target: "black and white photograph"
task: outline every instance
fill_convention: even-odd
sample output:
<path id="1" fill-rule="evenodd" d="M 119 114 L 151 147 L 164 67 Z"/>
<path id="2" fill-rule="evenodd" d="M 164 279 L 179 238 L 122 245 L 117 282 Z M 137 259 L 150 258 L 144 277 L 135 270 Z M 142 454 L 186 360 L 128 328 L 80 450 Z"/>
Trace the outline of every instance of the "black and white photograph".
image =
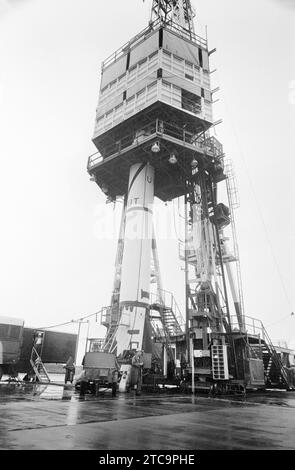
<path id="1" fill-rule="evenodd" d="M 135 469 L 145 465 L 204 465 L 219 451 L 237 451 L 250 457 L 260 450 L 267 460 L 268 451 L 295 451 L 295 70 L 295 0 L 21 0 L 0 0 L 0 228 L 0 457 L 41 460 L 62 450 L 71 465 L 79 461 L 91 464 Z M 234 461 L 239 455 L 226 452 L 220 463 Z"/>

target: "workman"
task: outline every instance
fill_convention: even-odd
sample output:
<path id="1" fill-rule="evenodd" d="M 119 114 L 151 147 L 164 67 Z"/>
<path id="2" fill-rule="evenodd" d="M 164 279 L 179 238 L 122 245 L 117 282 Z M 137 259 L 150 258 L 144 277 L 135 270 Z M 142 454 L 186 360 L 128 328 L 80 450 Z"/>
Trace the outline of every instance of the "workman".
<path id="1" fill-rule="evenodd" d="M 72 356 L 70 356 L 65 366 L 64 365 L 65 371 L 65 383 L 66 385 L 69 380 L 71 384 L 73 382 L 75 371 L 75 365 Z"/>
<path id="2" fill-rule="evenodd" d="M 135 391 L 136 395 L 140 395 L 141 391 L 142 384 L 142 380 L 143 358 L 143 351 L 137 351 L 133 357 L 132 359 L 131 376 L 131 386 Z"/>
<path id="3" fill-rule="evenodd" d="M 108 379 L 109 386 L 111 386 L 112 390 L 112 397 L 116 397 L 118 378 L 118 370 L 115 368 L 109 370 Z"/>

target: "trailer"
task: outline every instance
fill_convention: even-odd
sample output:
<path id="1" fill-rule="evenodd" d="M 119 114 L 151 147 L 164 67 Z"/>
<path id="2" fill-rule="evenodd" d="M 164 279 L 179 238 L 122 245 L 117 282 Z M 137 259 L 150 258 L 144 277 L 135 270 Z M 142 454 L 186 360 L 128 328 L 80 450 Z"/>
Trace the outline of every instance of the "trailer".
<path id="1" fill-rule="evenodd" d="M 16 373 L 16 366 L 20 358 L 22 342 L 23 338 L 24 320 L 10 317 L 2 317 L 1 315 L 0 320 L 0 381 L 4 374 L 13 375 Z"/>
<path id="2" fill-rule="evenodd" d="M 23 373 L 30 371 L 31 365 L 30 360 L 33 346 L 36 346 L 35 341 L 37 334 L 40 338 L 40 343 L 37 347 L 37 351 L 44 364 L 65 364 L 70 356 L 75 357 L 77 335 L 61 332 L 41 330 L 37 330 L 33 328 L 23 328 L 23 339 L 20 353 L 20 357 L 17 366 L 18 372 Z"/>

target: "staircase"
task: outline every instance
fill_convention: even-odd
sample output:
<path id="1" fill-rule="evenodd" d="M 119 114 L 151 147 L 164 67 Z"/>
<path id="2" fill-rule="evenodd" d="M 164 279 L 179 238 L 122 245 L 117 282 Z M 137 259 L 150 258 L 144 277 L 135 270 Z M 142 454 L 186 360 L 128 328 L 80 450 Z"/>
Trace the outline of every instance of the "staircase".
<path id="1" fill-rule="evenodd" d="M 272 365 L 274 365 L 279 377 L 285 385 L 287 389 L 293 388 L 291 382 L 290 384 L 289 378 L 283 363 L 282 363 L 280 355 L 278 354 L 273 345 L 270 338 L 263 325 L 262 324 L 265 345 L 267 349 L 269 355 L 269 359 L 266 370 L 266 376 L 270 381 L 270 374 Z"/>
<path id="2" fill-rule="evenodd" d="M 47 372 L 45 367 L 35 347 L 33 347 L 32 350 L 30 359 L 30 363 L 35 374 L 35 381 L 37 378 L 39 382 L 46 383 L 50 383 L 50 379 Z"/>
<path id="3" fill-rule="evenodd" d="M 118 327 L 119 315 L 119 307 L 113 305 L 108 307 L 104 307 L 101 312 L 101 324 L 107 328 L 106 336 L 103 344 L 101 350 L 105 352 L 112 352 L 111 350 L 114 344 L 114 337 Z"/>
<path id="4" fill-rule="evenodd" d="M 150 306 L 151 310 L 158 311 L 160 314 L 163 326 L 166 329 L 169 336 L 174 336 L 183 334 L 183 332 L 174 314 L 174 313 L 170 307 L 166 307 L 160 304 L 153 304 Z"/>
<path id="5" fill-rule="evenodd" d="M 165 344 L 167 353 L 170 361 L 174 364 L 175 360 L 174 353 L 171 347 L 171 344 L 175 336 L 185 335 L 181 325 L 184 325 L 184 321 L 182 318 L 180 311 L 173 295 L 169 292 L 161 290 L 156 295 L 152 294 L 150 296 L 150 319 L 155 338 Z"/>
<path id="6" fill-rule="evenodd" d="M 159 313 L 159 316 L 154 316 L 151 312 L 150 315 L 151 320 L 160 320 L 163 328 L 170 337 L 181 335 L 185 334 L 181 325 L 184 325 L 184 321 L 181 314 L 178 306 L 172 293 L 161 290 L 161 299 L 158 298 L 158 295 L 150 294 L 150 312 L 155 311 Z"/>
<path id="7" fill-rule="evenodd" d="M 108 330 L 106 338 L 102 348 L 102 351 L 108 353 L 112 353 L 115 345 L 116 345 L 115 340 L 115 335 L 119 326 L 118 323 L 112 323 Z"/>
<path id="8" fill-rule="evenodd" d="M 287 390 L 291 389 L 294 387 L 280 356 L 277 352 L 263 324 L 260 320 L 245 316 L 245 327 L 247 334 L 247 341 L 251 351 L 258 358 L 263 359 L 266 382 L 272 386 L 285 386 Z M 233 323 L 232 326 L 236 327 L 237 330 L 238 325 Z"/>

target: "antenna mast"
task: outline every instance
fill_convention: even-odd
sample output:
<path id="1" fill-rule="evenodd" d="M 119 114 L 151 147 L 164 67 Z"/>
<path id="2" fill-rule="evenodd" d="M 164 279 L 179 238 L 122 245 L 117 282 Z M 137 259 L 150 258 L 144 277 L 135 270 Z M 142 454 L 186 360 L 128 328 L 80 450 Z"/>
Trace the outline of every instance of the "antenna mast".
<path id="1" fill-rule="evenodd" d="M 167 24 L 181 29 L 185 31 L 191 35 L 196 33 L 195 32 L 193 20 L 195 16 L 190 0 L 153 0 L 152 4 L 151 17 L 151 21 L 152 23 L 160 20 L 161 23 Z"/>

